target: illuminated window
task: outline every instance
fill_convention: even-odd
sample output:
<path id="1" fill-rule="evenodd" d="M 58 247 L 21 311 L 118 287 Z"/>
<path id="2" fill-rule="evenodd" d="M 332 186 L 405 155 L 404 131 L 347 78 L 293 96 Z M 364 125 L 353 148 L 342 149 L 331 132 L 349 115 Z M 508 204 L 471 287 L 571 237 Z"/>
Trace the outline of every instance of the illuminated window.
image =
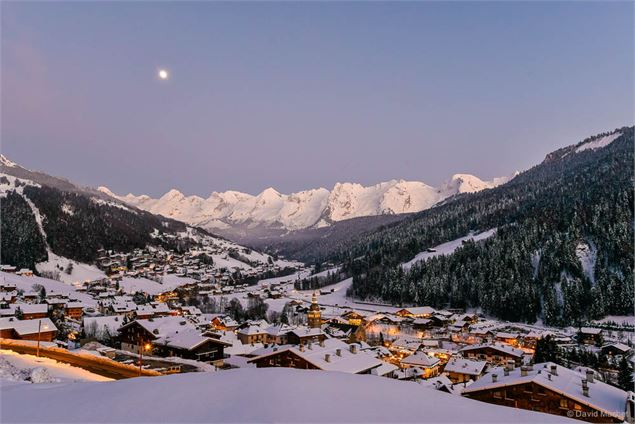
<path id="1" fill-rule="evenodd" d="M 563 408 L 567 408 L 568 406 L 568 404 L 567 399 L 560 399 L 560 407 Z"/>

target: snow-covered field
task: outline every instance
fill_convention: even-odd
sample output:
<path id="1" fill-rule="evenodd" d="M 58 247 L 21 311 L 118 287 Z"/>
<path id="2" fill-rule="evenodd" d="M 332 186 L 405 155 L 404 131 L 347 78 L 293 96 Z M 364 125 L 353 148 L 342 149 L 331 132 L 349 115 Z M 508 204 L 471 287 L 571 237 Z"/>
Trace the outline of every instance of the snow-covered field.
<path id="1" fill-rule="evenodd" d="M 90 372 L 81 368 L 76 367 L 47 358 L 42 357 L 38 358 L 32 355 L 19 354 L 9 350 L 0 350 L 0 382 L 3 386 L 11 382 L 21 382 L 28 378 L 34 383 L 55 382 L 92 381 L 111 381 L 112 379 L 96 374 Z"/>
<path id="2" fill-rule="evenodd" d="M 49 257 L 48 261 L 36 264 L 37 271 L 41 273 L 45 271 L 52 272 L 58 272 L 61 281 L 68 284 L 79 283 L 101 279 L 106 277 L 105 273 L 94 266 L 78 262 L 56 255 L 49 251 L 48 254 Z M 70 275 L 65 272 L 67 268 L 69 263 L 72 264 L 72 271 Z M 61 265 L 62 271 L 57 267 Z"/>
<path id="3" fill-rule="evenodd" d="M 139 278 L 123 277 L 119 284 L 123 291 L 127 293 L 132 294 L 138 291 L 144 292 L 148 294 L 153 295 L 172 290 L 176 288 L 196 281 L 191 278 L 181 277 L 174 274 L 167 274 L 161 277 L 161 282 L 154 281 L 146 278 Z"/>
<path id="4" fill-rule="evenodd" d="M 403 264 L 402 267 L 407 270 L 413 266 L 416 262 L 423 261 L 441 255 L 447 255 L 451 254 L 462 245 L 463 241 L 471 240 L 476 241 L 484 240 L 492 236 L 496 233 L 496 229 L 491 229 L 475 235 L 471 234 L 439 245 L 434 247 L 434 252 L 425 251 L 418 254 L 411 260 Z"/>
<path id="5" fill-rule="evenodd" d="M 596 320 L 593 322 L 601 323 L 614 322 L 618 324 L 626 325 L 635 326 L 635 316 L 617 316 L 609 315 L 611 316 L 607 316 L 602 319 Z"/>
<path id="6" fill-rule="evenodd" d="M 616 132 L 616 133 L 605 136 L 585 143 L 577 147 L 576 152 L 577 153 L 587 150 L 596 150 L 607 146 L 623 134 L 620 132 Z"/>
<path id="7" fill-rule="evenodd" d="M 33 285 L 38 284 L 44 287 L 48 295 L 55 294 L 63 294 L 80 301 L 89 306 L 95 306 L 97 302 L 90 296 L 84 293 L 78 292 L 73 285 L 68 284 L 54 280 L 35 276 L 20 276 L 10 273 L 0 272 L 0 279 L 4 279 L 8 283 L 14 283 L 18 290 L 22 290 L 25 292 L 29 292 L 33 291 Z"/>
<path id="8" fill-rule="evenodd" d="M 274 368 L 262 369 L 246 368 L 212 373 L 194 373 L 157 377 L 136 378 L 103 383 L 41 384 L 37 386 L 21 384 L 1 388 L 3 407 L 0 417 L 2 422 L 55 422 L 78 423 L 103 422 L 294 422 L 336 422 L 359 423 L 378 422 L 493 423 L 568 422 L 565 418 L 488 404 L 440 392 L 412 382 L 403 382 L 370 375 L 356 375 L 334 372 Z"/>

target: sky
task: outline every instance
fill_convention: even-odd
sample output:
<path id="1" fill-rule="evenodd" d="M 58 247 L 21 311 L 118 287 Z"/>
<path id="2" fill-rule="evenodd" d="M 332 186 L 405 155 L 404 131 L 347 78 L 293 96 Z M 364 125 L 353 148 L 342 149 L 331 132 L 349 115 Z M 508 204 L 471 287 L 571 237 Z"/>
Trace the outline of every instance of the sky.
<path id="1" fill-rule="evenodd" d="M 255 194 L 270 186 L 284 193 L 319 187 L 331 188 L 337 182 L 358 182 L 366 185 L 394 179 L 418 180 L 436 186 L 456 173 L 470 173 L 486 179 L 524 170 L 541 161 L 548 152 L 606 130 L 634 124 L 633 2 L 158 2 L 1 2 L 1 150 L 8 158 L 28 168 L 62 176 L 85 186 L 105 185 L 117 193 L 160 195 L 173 188 L 203 196 L 230 189 Z M 169 70 L 169 80 L 158 79 L 158 69 Z"/>

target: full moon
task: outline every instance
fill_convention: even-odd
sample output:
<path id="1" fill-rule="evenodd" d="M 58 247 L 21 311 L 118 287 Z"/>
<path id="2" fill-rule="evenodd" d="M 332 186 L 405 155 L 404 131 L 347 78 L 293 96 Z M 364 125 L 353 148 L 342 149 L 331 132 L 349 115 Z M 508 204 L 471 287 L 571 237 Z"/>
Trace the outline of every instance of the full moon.
<path id="1" fill-rule="evenodd" d="M 158 75 L 161 80 L 167 80 L 169 76 L 169 75 L 168 71 L 164 69 L 160 69 L 158 72 Z"/>

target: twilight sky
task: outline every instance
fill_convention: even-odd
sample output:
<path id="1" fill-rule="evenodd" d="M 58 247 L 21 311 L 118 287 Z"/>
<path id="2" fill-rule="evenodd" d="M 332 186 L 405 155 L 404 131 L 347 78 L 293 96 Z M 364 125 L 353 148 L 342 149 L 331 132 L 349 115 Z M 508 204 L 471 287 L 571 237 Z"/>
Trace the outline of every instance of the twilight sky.
<path id="1" fill-rule="evenodd" d="M 337 180 L 369 184 L 396 178 L 420 180 L 435 186 L 456 172 L 472 173 L 484 179 L 523 170 L 542 160 L 547 152 L 602 131 L 634 123 L 633 2 L 469 2 L 224 3 L 220 2 L 2 2 L 2 153 L 26 167 L 65 177 L 83 185 L 106 185 L 115 192 L 160 195 L 172 188 L 198 195 L 233 189 L 256 194 L 271 185 L 283 193 L 322 186 L 330 189 Z M 172 78 L 163 82 L 156 77 L 160 66 L 169 70 Z"/>

